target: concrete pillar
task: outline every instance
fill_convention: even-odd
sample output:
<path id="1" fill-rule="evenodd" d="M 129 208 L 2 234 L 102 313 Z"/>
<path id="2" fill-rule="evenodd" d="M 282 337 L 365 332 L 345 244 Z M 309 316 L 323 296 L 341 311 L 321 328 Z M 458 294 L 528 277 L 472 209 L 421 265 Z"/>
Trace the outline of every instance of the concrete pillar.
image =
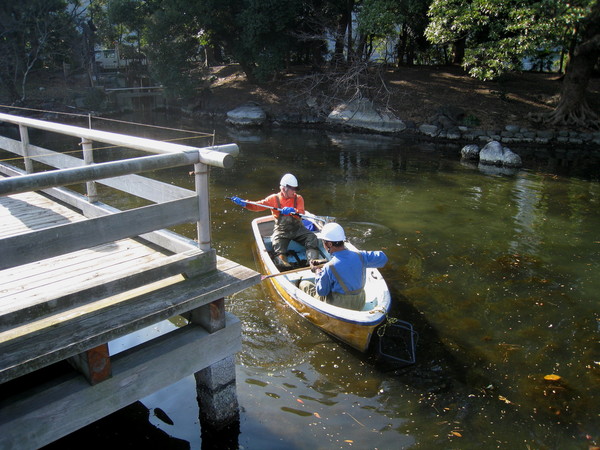
<path id="1" fill-rule="evenodd" d="M 239 429 L 239 406 L 237 398 L 235 370 L 235 356 L 231 355 L 200 371 L 195 373 L 197 397 L 199 405 L 201 426 L 203 436 L 208 432 L 218 432 L 238 422 Z M 213 333 L 225 327 L 225 302 L 222 298 L 189 312 L 187 317 L 191 322 L 199 324 L 209 332 Z"/>
<path id="2" fill-rule="evenodd" d="M 200 412 L 200 421 L 202 429 L 219 430 L 224 428 L 239 420 L 239 406 L 237 398 L 234 356 L 230 356 L 196 373 L 195 374 L 197 395 Z"/>

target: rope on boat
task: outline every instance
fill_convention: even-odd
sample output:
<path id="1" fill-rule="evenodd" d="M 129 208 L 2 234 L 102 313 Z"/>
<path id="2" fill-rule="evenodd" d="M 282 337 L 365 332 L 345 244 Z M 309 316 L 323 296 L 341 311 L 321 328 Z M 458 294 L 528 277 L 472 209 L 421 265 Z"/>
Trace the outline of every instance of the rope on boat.
<path id="1" fill-rule="evenodd" d="M 385 313 L 385 315 L 386 321 L 378 327 L 377 332 L 377 333 L 379 337 L 383 337 L 388 326 L 392 325 L 398 322 L 398 319 L 394 317 L 390 317 L 388 313 Z"/>

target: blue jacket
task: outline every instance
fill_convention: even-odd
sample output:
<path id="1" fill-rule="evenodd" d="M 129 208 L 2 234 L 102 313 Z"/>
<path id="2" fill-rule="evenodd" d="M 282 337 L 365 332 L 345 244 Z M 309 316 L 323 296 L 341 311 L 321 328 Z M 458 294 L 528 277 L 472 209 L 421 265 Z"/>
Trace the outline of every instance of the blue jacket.
<path id="1" fill-rule="evenodd" d="M 384 266 L 389 258 L 381 251 L 365 251 L 355 252 L 345 249 L 333 253 L 332 258 L 329 263 L 324 266 L 316 280 L 316 290 L 318 295 L 323 296 L 327 296 L 330 292 L 345 293 L 342 287 L 329 266 L 333 265 L 340 276 L 343 282 L 349 291 L 363 289 L 365 280 L 364 274 L 365 268 L 379 268 Z M 358 253 L 363 257 L 361 262 L 361 258 Z"/>

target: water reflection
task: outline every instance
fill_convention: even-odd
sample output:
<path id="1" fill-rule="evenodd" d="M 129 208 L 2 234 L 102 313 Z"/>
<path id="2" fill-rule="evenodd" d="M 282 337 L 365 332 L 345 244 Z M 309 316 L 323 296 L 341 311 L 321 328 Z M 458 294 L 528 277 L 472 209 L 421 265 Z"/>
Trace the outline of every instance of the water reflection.
<path id="1" fill-rule="evenodd" d="M 536 254 L 541 241 L 536 229 L 539 219 L 539 203 L 541 199 L 542 190 L 543 186 L 541 182 L 525 177 L 518 177 L 515 181 L 513 200 L 517 207 L 517 211 L 514 218 L 515 226 L 515 234 L 519 237 L 511 243 L 511 250 L 516 253 L 527 253 Z"/>

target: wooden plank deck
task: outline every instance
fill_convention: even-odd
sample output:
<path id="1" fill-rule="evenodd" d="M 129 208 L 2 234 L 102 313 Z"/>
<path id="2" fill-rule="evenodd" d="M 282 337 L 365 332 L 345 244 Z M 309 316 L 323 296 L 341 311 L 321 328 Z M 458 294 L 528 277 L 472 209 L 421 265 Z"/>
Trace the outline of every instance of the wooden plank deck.
<path id="1" fill-rule="evenodd" d="M 3 356 L 0 362 L 0 383 L 71 356 L 148 325 L 191 310 L 240 290 L 257 282 L 259 276 L 256 272 L 222 258 L 218 258 L 217 270 L 196 278 L 185 279 L 180 273 L 184 265 L 177 264 L 179 260 L 186 260 L 187 254 L 170 255 L 133 239 L 126 239 L 94 247 L 0 271 L 0 352 Z M 0 198 L 0 238 L 60 223 L 79 221 L 86 219 L 72 210 L 36 193 L 24 193 Z M 143 283 L 135 276 L 148 280 L 163 280 L 142 294 L 133 290 Z"/>
<path id="2" fill-rule="evenodd" d="M 43 385 L 7 396 L 4 388 L 0 402 L 0 448 L 42 446 L 184 377 L 239 351 L 241 347 L 240 321 L 228 314 L 223 329 L 208 330 L 199 325 L 215 302 L 260 282 L 260 273 L 210 253 L 191 250 L 174 254 L 139 239 L 123 239 L 117 241 L 6 269 L 0 272 L 0 389 L 45 370 L 63 361 L 104 345 L 110 341 L 174 316 L 192 312 L 200 317 L 177 331 L 111 357 L 112 377 L 93 386 L 77 373 L 49 380 Z M 2 256 L 2 238 L 85 220 L 84 216 L 42 195 L 32 192 L 0 197 L 0 260 Z M 211 270 L 197 270 L 192 277 L 182 275 L 190 268 L 204 267 L 210 259 L 214 262 Z"/>

